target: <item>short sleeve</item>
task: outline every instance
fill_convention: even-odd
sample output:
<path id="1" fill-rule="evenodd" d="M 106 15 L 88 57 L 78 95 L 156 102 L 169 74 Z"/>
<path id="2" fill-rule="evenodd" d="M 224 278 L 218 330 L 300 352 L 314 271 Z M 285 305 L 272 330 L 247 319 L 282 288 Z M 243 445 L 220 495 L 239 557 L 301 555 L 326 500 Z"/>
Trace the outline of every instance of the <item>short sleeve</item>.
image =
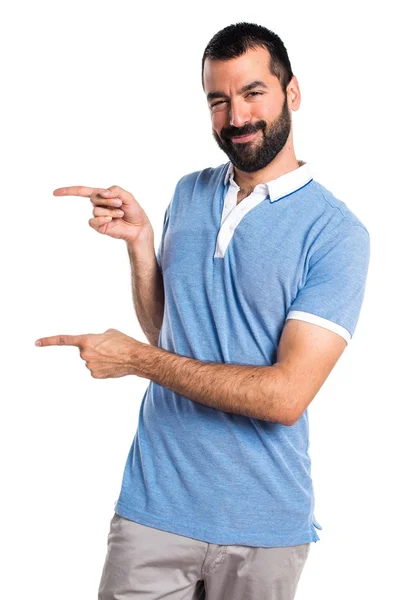
<path id="1" fill-rule="evenodd" d="M 164 215 L 163 225 L 161 239 L 156 255 L 157 262 L 159 266 L 161 273 L 162 271 L 162 259 L 164 243 L 165 237 L 169 222 L 171 208 L 172 200 L 172 198 L 166 209 Z"/>
<path id="2" fill-rule="evenodd" d="M 354 334 L 364 297 L 370 256 L 370 237 L 367 229 L 363 226 L 346 221 L 329 240 L 322 243 L 312 255 L 309 262 L 309 268 L 304 286 L 299 291 L 288 312 L 286 319 L 297 319 L 307 321 L 329 329 L 342 336 L 348 343 Z"/>

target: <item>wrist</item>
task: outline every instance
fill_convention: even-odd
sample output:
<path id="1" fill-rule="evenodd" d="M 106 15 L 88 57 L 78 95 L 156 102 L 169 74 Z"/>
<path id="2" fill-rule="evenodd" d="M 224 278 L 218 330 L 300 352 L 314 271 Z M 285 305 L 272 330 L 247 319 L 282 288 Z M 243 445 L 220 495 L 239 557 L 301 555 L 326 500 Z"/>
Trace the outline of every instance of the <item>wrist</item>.
<path id="1" fill-rule="evenodd" d="M 129 238 L 125 240 L 129 251 L 134 253 L 145 248 L 149 248 L 154 249 L 154 232 L 152 226 L 148 225 L 149 226 L 144 227 L 134 239 L 130 240 Z"/>
<path id="2" fill-rule="evenodd" d="M 153 350 L 158 350 L 149 344 L 143 343 L 136 340 L 130 349 L 128 360 L 129 369 L 131 374 L 139 377 L 148 379 L 149 377 L 148 368 L 146 368 L 147 363 L 150 358 L 150 362 L 154 362 L 154 357 L 152 353 Z"/>

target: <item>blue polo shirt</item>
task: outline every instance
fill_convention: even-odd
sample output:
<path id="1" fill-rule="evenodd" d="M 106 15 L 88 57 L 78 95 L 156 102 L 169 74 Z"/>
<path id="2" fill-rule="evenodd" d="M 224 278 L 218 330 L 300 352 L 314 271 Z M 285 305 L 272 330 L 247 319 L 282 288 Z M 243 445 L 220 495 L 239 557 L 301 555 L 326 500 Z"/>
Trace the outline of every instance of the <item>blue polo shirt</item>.
<path id="1" fill-rule="evenodd" d="M 363 299 L 369 260 L 369 235 L 367 229 L 345 204 L 312 178 L 309 165 L 300 160 L 298 168 L 268 183 L 257 185 L 249 196 L 237 203 L 237 188 L 231 163 L 189 174 L 180 179 L 165 214 L 161 241 L 157 255 L 163 276 L 165 295 L 164 315 L 158 346 L 168 351 L 203 361 L 251 365 L 273 365 L 276 360 L 280 335 L 287 319 L 301 319 L 331 330 L 349 342 L 354 333 Z M 137 429 L 125 466 L 120 494 L 114 508 L 119 515 L 145 525 L 219 545 L 246 545 L 264 547 L 291 546 L 319 540 L 316 529 L 322 529 L 314 515 L 314 498 L 309 453 L 308 410 L 291 426 L 217 410 L 193 401 L 151 381 L 141 402 Z"/>

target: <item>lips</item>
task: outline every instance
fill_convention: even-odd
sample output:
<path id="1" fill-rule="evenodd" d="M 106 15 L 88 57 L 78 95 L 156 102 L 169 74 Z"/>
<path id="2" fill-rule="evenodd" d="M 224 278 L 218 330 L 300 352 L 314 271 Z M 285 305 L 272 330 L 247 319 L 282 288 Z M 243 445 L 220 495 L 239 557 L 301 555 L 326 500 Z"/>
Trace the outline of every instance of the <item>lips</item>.
<path id="1" fill-rule="evenodd" d="M 231 141 L 235 143 L 245 143 L 252 140 L 255 136 L 257 132 L 254 133 L 245 135 L 234 137 L 231 138 Z"/>

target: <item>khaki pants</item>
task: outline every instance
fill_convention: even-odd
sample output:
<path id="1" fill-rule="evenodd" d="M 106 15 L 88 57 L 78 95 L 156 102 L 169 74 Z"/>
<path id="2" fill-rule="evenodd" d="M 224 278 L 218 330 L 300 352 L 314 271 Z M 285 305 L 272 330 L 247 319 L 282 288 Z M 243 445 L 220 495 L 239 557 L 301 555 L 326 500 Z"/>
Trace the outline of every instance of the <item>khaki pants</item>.
<path id="1" fill-rule="evenodd" d="M 111 520 L 108 538 L 108 549 L 99 589 L 99 600 L 204 600 L 293 600 L 299 579 L 310 549 L 310 543 L 295 546 L 270 548 L 235 545 L 216 545 L 143 525 L 115 514 Z"/>

